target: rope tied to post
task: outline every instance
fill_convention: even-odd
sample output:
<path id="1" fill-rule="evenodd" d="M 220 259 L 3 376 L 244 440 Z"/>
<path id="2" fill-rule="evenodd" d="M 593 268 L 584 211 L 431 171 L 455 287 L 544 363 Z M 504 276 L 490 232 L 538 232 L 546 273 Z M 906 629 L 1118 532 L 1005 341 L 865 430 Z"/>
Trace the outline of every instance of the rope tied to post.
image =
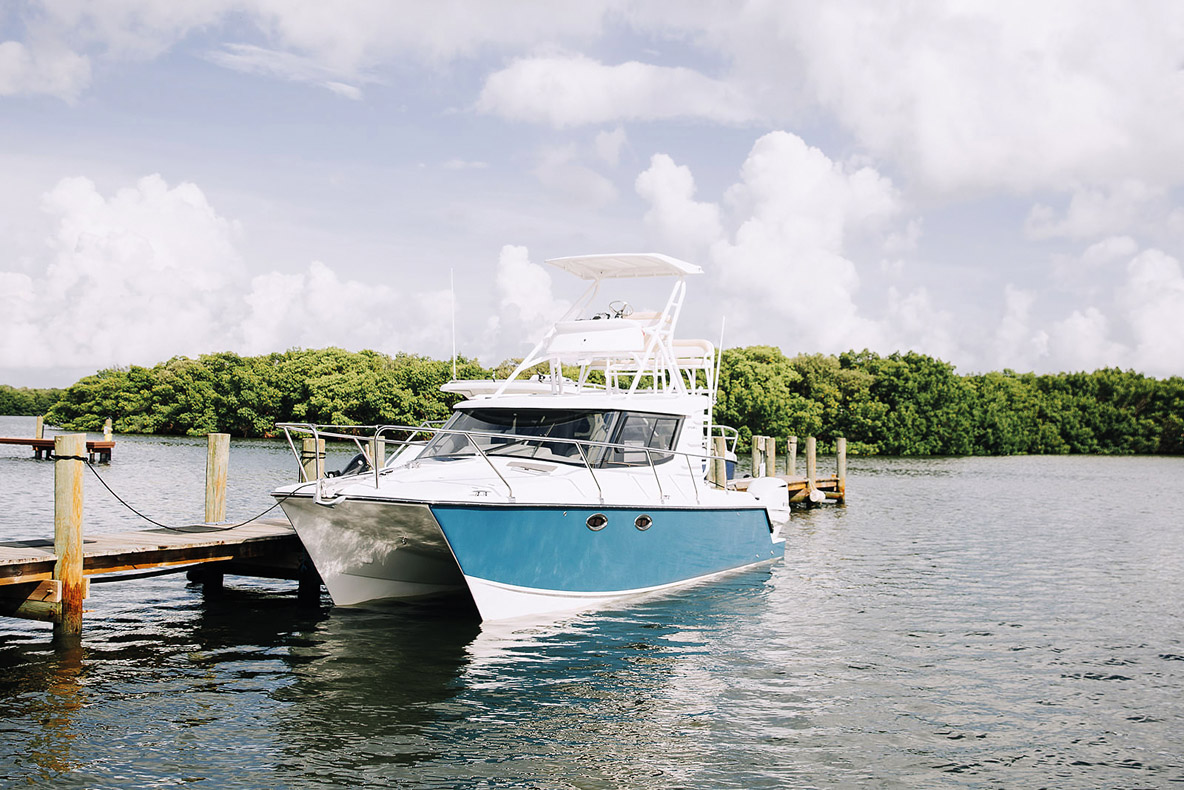
<path id="1" fill-rule="evenodd" d="M 225 531 L 246 525 L 262 517 L 280 505 L 288 496 L 284 496 L 262 512 L 244 521 L 234 524 L 215 527 L 203 524 L 191 524 L 179 527 L 167 525 L 153 519 L 140 511 L 130 504 L 111 488 L 98 472 L 89 458 L 71 455 L 54 456 L 55 460 L 79 461 L 84 463 L 91 471 L 107 491 L 121 504 L 140 518 L 158 527 L 171 531 L 186 533 L 192 533 L 197 527 L 202 531 Z"/>

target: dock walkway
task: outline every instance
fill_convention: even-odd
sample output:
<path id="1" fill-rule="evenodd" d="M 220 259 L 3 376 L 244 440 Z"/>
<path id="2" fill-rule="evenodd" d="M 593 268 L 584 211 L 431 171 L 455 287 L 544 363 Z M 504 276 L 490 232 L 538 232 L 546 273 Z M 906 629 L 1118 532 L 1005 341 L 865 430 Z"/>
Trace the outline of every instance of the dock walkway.
<path id="1" fill-rule="evenodd" d="M 0 437 L 0 444 L 29 446 L 33 448 L 36 459 L 53 458 L 54 450 L 54 438 Z M 115 444 L 114 440 L 87 440 L 86 449 L 91 460 L 110 461 Z"/>
<path id="2" fill-rule="evenodd" d="M 118 574 L 102 581 L 112 581 L 144 572 L 182 566 L 199 566 L 207 571 L 206 579 L 219 579 L 222 573 L 232 573 L 271 578 L 300 579 L 302 587 L 315 580 L 319 591 L 319 580 L 306 561 L 302 546 L 286 517 L 260 519 L 229 528 L 212 525 L 198 525 L 177 529 L 154 529 L 87 536 L 82 544 L 82 573 L 87 582 L 100 574 Z M 53 540 L 0 541 L 0 615 L 52 621 L 61 600 L 61 583 L 53 577 L 58 559 Z"/>

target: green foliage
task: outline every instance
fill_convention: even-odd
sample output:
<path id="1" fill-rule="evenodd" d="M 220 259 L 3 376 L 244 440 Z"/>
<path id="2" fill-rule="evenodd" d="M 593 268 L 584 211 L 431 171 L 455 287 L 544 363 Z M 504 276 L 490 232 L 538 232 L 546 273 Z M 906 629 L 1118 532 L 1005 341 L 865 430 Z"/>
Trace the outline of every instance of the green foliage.
<path id="1" fill-rule="evenodd" d="M 913 352 L 879 355 L 868 350 L 786 357 L 777 347 L 753 346 L 723 352 L 715 420 L 739 428 L 744 446 L 755 435 L 814 437 L 825 447 L 846 436 L 849 452 L 864 454 L 929 455 L 1052 453 L 1184 453 L 1184 378 L 1156 379 L 1117 369 L 1051 375 L 1019 374 L 1009 370 L 961 377 L 949 363 Z M 108 416 L 118 432 L 199 435 L 216 431 L 242 436 L 270 436 L 277 421 L 346 425 L 411 424 L 446 418 L 456 398 L 439 390 L 451 377 L 451 362 L 402 353 L 392 357 L 372 351 L 352 352 L 329 348 L 244 357 L 229 353 L 174 358 L 151 367 L 112 368 L 81 379 L 66 390 L 20 390 L 0 385 L 0 414 L 47 414 L 48 421 L 71 430 L 99 430 Z M 473 360 L 459 359 L 456 372 L 460 378 L 505 378 L 517 363 L 510 359 L 491 372 Z"/>
<path id="2" fill-rule="evenodd" d="M 63 390 L 59 389 L 16 388 L 6 385 L 0 385 L 0 415 L 19 416 L 37 416 L 45 414 L 62 395 Z"/>
<path id="3" fill-rule="evenodd" d="M 826 447 L 838 436 L 847 437 L 849 452 L 864 454 L 939 455 L 1046 453 L 1184 453 L 1184 378 L 1158 380 L 1130 371 L 1104 369 L 1089 373 L 1038 375 L 1006 371 L 966 376 L 956 374 L 952 365 L 915 352 L 895 353 L 884 357 L 867 350 L 838 355 L 801 355 L 788 359 L 779 350 L 764 345 L 724 351 L 717 421 L 741 427 L 742 444 L 748 444 L 752 435 L 815 437 Z"/>
<path id="4" fill-rule="evenodd" d="M 411 424 L 446 418 L 456 397 L 440 392 L 439 387 L 451 378 L 451 362 L 404 354 L 391 357 L 371 351 L 353 352 L 330 348 L 318 350 L 292 350 L 260 357 L 242 357 L 229 352 L 190 358 L 176 357 L 151 368 L 136 367 L 107 369 L 86 377 L 67 389 L 47 416 L 50 422 L 72 430 L 98 430 L 109 416 L 116 432 L 202 435 L 211 432 L 225 432 L 237 436 L 271 436 L 276 423 L 286 421 L 344 425 Z M 490 375 L 473 360 L 459 359 L 457 376 L 478 379 Z"/>

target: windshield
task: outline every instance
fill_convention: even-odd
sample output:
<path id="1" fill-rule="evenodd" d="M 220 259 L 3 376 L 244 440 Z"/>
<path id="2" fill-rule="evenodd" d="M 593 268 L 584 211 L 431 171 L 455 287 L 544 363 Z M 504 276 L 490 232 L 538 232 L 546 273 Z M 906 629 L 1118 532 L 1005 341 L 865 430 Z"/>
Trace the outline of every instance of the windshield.
<path id="1" fill-rule="evenodd" d="M 456 412 L 444 427 L 451 430 L 487 434 L 469 437 L 456 433 L 436 434 L 419 458 L 472 456 L 476 454 L 474 443 L 488 456 L 509 456 L 583 465 L 580 446 L 573 441 L 626 444 L 629 449 L 614 449 L 584 445 L 583 450 L 589 464 L 595 466 L 647 465 L 651 461 L 660 463 L 671 458 L 667 453 L 647 453 L 633 448 L 673 449 L 680 420 L 676 417 L 614 411 L 475 408 Z"/>
<path id="2" fill-rule="evenodd" d="M 428 445 L 420 458 L 475 455 L 474 441 L 486 455 L 532 458 L 568 463 L 584 464 L 576 443 L 560 441 L 529 441 L 520 437 L 601 442 L 608 441 L 618 417 L 618 412 L 607 411 L 518 409 L 474 409 L 456 412 L 445 426 L 449 429 L 485 433 L 494 435 L 473 436 L 471 441 L 465 436 L 457 434 L 438 434 Z M 589 462 L 596 462 L 602 448 L 585 448 Z"/>

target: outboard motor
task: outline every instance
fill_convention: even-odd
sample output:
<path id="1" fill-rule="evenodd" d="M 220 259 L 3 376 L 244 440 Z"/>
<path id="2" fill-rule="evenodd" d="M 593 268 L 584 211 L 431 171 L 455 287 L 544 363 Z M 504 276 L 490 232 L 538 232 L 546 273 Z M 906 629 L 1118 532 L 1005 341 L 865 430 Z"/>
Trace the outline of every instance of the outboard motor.
<path id="1" fill-rule="evenodd" d="M 325 477 L 342 477 L 365 473 L 371 469 L 370 463 L 364 453 L 357 453 L 343 469 L 335 471 L 327 471 Z"/>

